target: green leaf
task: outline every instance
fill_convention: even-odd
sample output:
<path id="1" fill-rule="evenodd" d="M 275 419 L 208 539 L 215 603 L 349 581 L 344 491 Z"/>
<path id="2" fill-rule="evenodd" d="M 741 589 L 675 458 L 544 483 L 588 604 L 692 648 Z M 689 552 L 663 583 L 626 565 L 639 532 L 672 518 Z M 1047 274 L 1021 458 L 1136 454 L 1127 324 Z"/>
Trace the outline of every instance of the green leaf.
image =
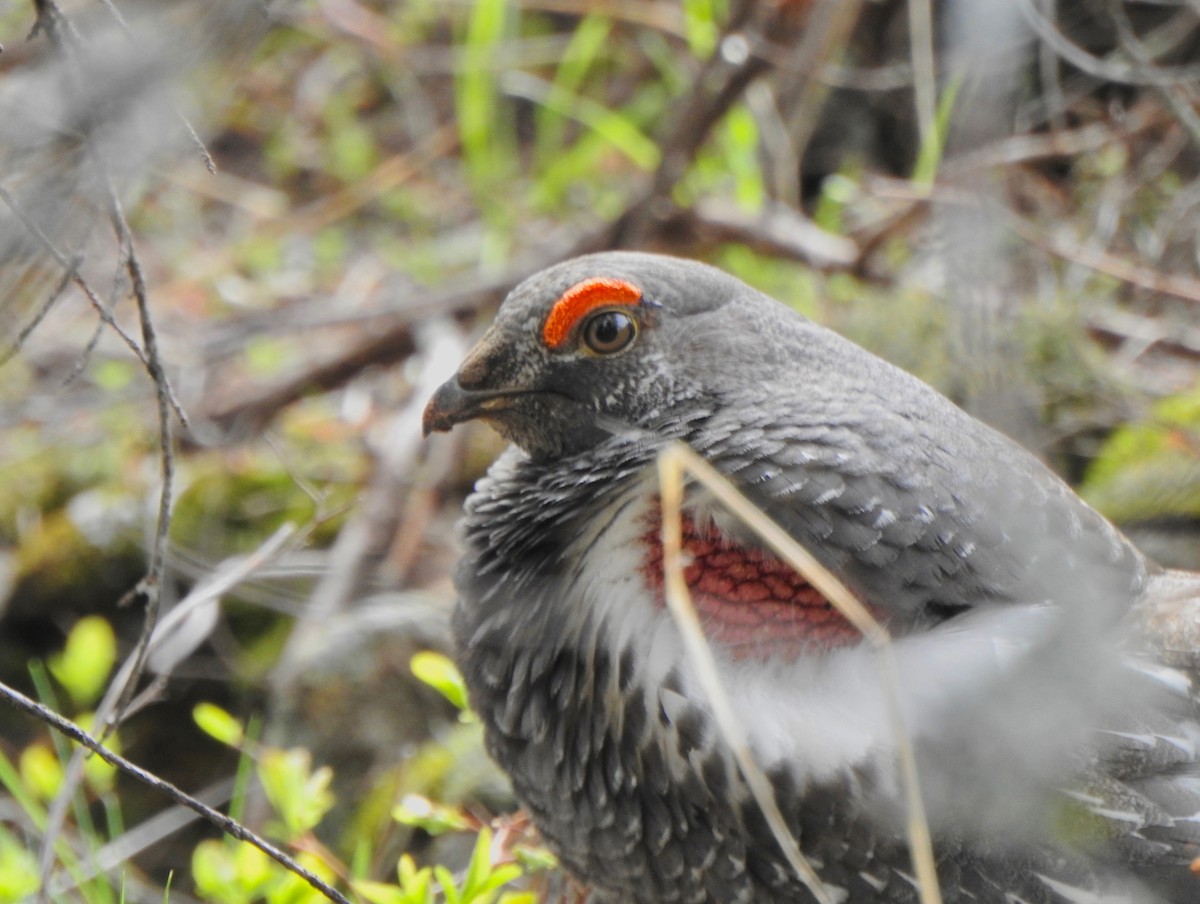
<path id="1" fill-rule="evenodd" d="M 463 677 L 451 659 L 442 654 L 430 651 L 423 651 L 414 655 L 410 663 L 410 667 L 415 677 L 436 690 L 461 711 L 468 709 L 467 693 Z"/>
<path id="2" fill-rule="evenodd" d="M 514 851 L 515 856 L 525 871 L 530 873 L 556 869 L 560 866 L 556 856 L 546 848 L 542 847 L 517 846 Z"/>
<path id="3" fill-rule="evenodd" d="M 328 167 L 331 173 L 346 182 L 353 182 L 367 176 L 377 163 L 379 155 L 372 132 L 360 123 L 353 108 L 343 105 L 332 105 L 326 111 L 329 156 Z"/>
<path id="4" fill-rule="evenodd" d="M 1200 389 L 1194 389 L 1158 400 L 1147 418 L 1121 426 L 1111 434 L 1089 467 L 1080 490 L 1082 497 L 1110 518 L 1120 521 L 1148 520 L 1159 517 L 1194 517 L 1200 513 L 1200 404 Z"/>
<path id="5" fill-rule="evenodd" d="M 862 194 L 858 180 L 860 165 L 856 164 L 850 167 L 845 167 L 824 179 L 821 186 L 821 190 L 813 216 L 814 223 L 827 231 L 840 234 L 844 231 L 845 226 L 843 214 L 847 206 L 855 202 Z"/>
<path id="6" fill-rule="evenodd" d="M 97 616 L 88 616 L 80 619 L 70 631 L 63 651 L 50 659 L 49 668 L 52 675 L 67 691 L 73 702 L 78 706 L 92 705 L 99 697 L 115 662 L 117 652 L 115 635 L 107 620 Z"/>
<path id="7" fill-rule="evenodd" d="M 555 89 L 569 95 L 577 93 L 586 76 L 604 49 L 612 27 L 611 21 L 608 17 L 593 13 L 582 18 L 563 52 L 553 83 Z M 552 163 L 552 155 L 558 154 L 563 148 L 564 124 L 567 118 L 560 110 L 541 104 L 536 111 L 538 154 L 544 166 Z"/>
<path id="8" fill-rule="evenodd" d="M 25 899 L 39 890 L 40 884 L 37 860 L 33 854 L 7 830 L 0 826 L 0 904 L 14 904 Z"/>
<path id="9" fill-rule="evenodd" d="M 453 874 L 450 870 L 441 865 L 435 865 L 433 870 L 445 898 L 445 904 L 460 904 L 461 900 Z"/>
<path id="10" fill-rule="evenodd" d="M 935 118 L 934 127 L 920 148 L 912 178 L 913 182 L 924 185 L 932 185 L 941 162 L 954 104 L 963 82 L 962 76 L 956 76 L 946 85 L 939 100 Z"/>
<path id="11" fill-rule="evenodd" d="M 400 885 L 408 897 L 406 904 L 432 904 L 433 898 L 433 892 L 431 886 L 433 871 L 427 867 L 418 870 L 413 859 L 410 855 L 406 854 L 400 857 L 397 868 L 397 872 Z"/>
<path id="12" fill-rule="evenodd" d="M 98 387 L 109 393 L 116 393 L 126 388 L 137 375 L 137 369 L 130 362 L 122 360 L 103 360 L 95 363 L 91 370 L 92 379 Z"/>
<path id="13" fill-rule="evenodd" d="M 410 855 L 401 855 L 397 869 L 398 885 L 366 881 L 354 882 L 355 889 L 372 904 L 433 904 L 433 895 L 431 887 L 432 870 L 428 868 L 417 869 Z"/>
<path id="14" fill-rule="evenodd" d="M 292 354 L 292 348 L 286 342 L 272 338 L 255 338 L 248 341 L 243 348 L 247 366 L 258 377 L 270 377 L 278 375 L 289 365 Z"/>
<path id="15" fill-rule="evenodd" d="M 242 887 L 239 881 L 234 856 L 228 845 L 219 840 L 207 840 L 200 843 L 193 851 L 191 864 L 193 880 L 201 895 L 219 904 L 248 904 L 252 897 Z"/>
<path id="16" fill-rule="evenodd" d="M 200 729 L 216 740 L 230 747 L 239 748 L 245 739 L 245 732 L 243 724 L 231 714 L 212 703 L 202 702 L 193 707 L 193 720 Z"/>
<path id="17" fill-rule="evenodd" d="M 734 194 L 737 202 L 742 208 L 752 211 L 761 209 L 766 197 L 766 189 L 762 173 L 759 134 L 757 123 L 746 105 L 735 105 L 725 117 L 722 130 L 722 139 L 727 167 L 734 180 Z"/>
<path id="18" fill-rule="evenodd" d="M 0 748 L 0 783 L 36 828 L 40 830 L 45 827 L 47 815 L 45 809 L 37 799 L 33 791 L 20 775 L 19 768 L 8 759 Z"/>
<path id="19" fill-rule="evenodd" d="M 630 117 L 586 97 L 564 89 L 558 85 L 545 85 L 545 91 L 537 98 L 541 103 L 562 115 L 575 119 L 601 137 L 611 146 L 626 156 L 638 167 L 648 172 L 656 168 L 661 157 L 661 153 L 656 143 L 644 134 Z"/>
<path id="20" fill-rule="evenodd" d="M 513 157 L 509 144 L 496 127 L 499 91 L 493 64 L 497 49 L 506 29 L 509 5 L 508 0 L 475 0 L 468 22 L 463 49 L 462 67 L 456 85 L 456 101 L 460 142 L 470 178 L 477 190 L 498 183 L 510 168 Z"/>
<path id="21" fill-rule="evenodd" d="M 267 891 L 265 896 L 268 904 L 328 904 L 328 899 L 301 877 L 288 871 L 281 871 L 280 878 Z M 327 884 L 333 884 L 338 880 L 332 869 L 319 857 L 309 852 L 300 852 L 296 858 L 299 863 Z"/>
<path id="22" fill-rule="evenodd" d="M 459 831 L 469 828 L 470 823 L 458 809 L 435 803 L 420 795 L 408 793 L 392 811 L 392 817 L 399 823 L 420 828 L 432 835 L 438 835 L 450 831 Z"/>
<path id="23" fill-rule="evenodd" d="M 719 28 L 716 18 L 716 12 L 713 0 L 684 0 L 683 4 L 685 35 L 691 52 L 700 59 L 707 59 L 712 53 L 716 46 Z"/>
<path id="24" fill-rule="evenodd" d="M 310 751 L 299 748 L 284 750 L 267 748 L 258 761 L 258 775 L 268 799 L 282 820 L 285 835 L 289 840 L 297 838 L 315 827 L 336 801 L 329 788 L 333 774 L 328 765 L 312 770 Z"/>
<path id="25" fill-rule="evenodd" d="M 473 852 L 464 877 L 462 889 L 464 902 L 471 902 L 485 886 L 486 881 L 492 870 L 491 855 L 492 832 L 485 827 L 480 829 Z"/>
<path id="26" fill-rule="evenodd" d="M 352 886 L 354 890 L 371 904 L 417 904 L 402 888 L 384 883 L 366 880 L 358 880 L 353 882 Z"/>
<path id="27" fill-rule="evenodd" d="M 494 865 L 489 875 L 484 879 L 480 892 L 490 892 L 498 889 L 503 886 L 520 878 L 523 874 L 521 867 L 512 863 Z"/>
<path id="28" fill-rule="evenodd" d="M 265 853 L 251 844 L 241 842 L 234 847 L 233 860 L 240 886 L 251 895 L 257 895 L 282 873 L 283 868 L 279 866 Z"/>
<path id="29" fill-rule="evenodd" d="M 62 765 L 53 751 L 43 744 L 31 744 L 22 750 L 18 762 L 19 773 L 24 786 L 42 800 L 48 801 L 53 799 L 61 787 L 64 775 Z"/>
<path id="30" fill-rule="evenodd" d="M 521 867 L 512 863 L 494 865 L 492 859 L 492 832 L 485 827 L 479 831 L 475 846 L 462 883 L 461 896 L 463 904 L 489 904 L 495 897 L 494 892 L 506 884 L 520 878 L 523 874 Z"/>
<path id="31" fill-rule="evenodd" d="M 115 787 L 118 769 L 97 755 L 89 755 L 84 762 L 84 776 L 89 787 L 96 792 L 102 794 L 112 791 Z M 96 736 L 94 713 L 83 713 L 75 720 L 83 729 L 91 734 Z M 104 747 L 113 753 L 120 754 L 122 749 L 119 736 L 116 732 L 111 732 L 105 741 Z"/>

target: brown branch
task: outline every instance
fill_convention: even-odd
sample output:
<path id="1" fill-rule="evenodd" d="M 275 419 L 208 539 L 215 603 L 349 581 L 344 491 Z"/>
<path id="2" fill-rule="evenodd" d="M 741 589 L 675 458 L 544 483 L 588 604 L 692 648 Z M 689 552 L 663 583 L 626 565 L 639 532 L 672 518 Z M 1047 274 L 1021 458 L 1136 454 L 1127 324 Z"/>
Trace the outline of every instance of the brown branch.
<path id="1" fill-rule="evenodd" d="M 1158 108 L 1151 104 L 1143 103 L 1128 111 L 1119 122 L 1104 121 L 1092 123 L 1073 129 L 1060 129 L 1044 133 L 1030 133 L 1008 136 L 945 160 L 938 178 L 946 181 L 974 174 L 986 169 L 1019 165 L 1023 163 L 1051 158 L 1071 157 L 1094 151 L 1116 142 L 1125 140 L 1168 121 Z"/>
<path id="2" fill-rule="evenodd" d="M 1193 142 L 1200 144 L 1200 117 L 1194 108 L 1194 96 L 1180 81 L 1166 84 L 1155 84 L 1155 88 L 1177 118 L 1191 134 Z M 1150 52 L 1137 35 L 1132 23 L 1123 7 L 1120 3 L 1110 3 L 1110 12 L 1123 50 L 1141 65 L 1152 68 L 1155 64 Z"/>
<path id="3" fill-rule="evenodd" d="M 159 351 L 156 333 L 150 311 L 144 275 L 133 244 L 133 238 L 121 203 L 107 169 L 101 160 L 96 162 L 103 173 L 110 207 L 110 217 L 118 239 L 122 261 L 130 278 L 142 332 L 142 343 L 146 353 L 146 369 L 155 387 L 159 428 L 161 475 L 162 480 L 150 564 L 146 574 L 134 593 L 146 602 L 142 631 L 131 657 L 133 664 L 126 683 L 111 714 L 105 724 L 102 738 L 120 723 L 144 670 L 151 637 L 158 620 L 166 558 L 167 537 L 171 521 L 171 507 L 174 479 L 174 464 L 171 422 L 171 389 Z"/>
<path id="4" fill-rule="evenodd" d="M 102 738 L 120 723 L 144 670 L 149 646 L 158 619 L 165 566 L 174 479 L 174 466 L 171 415 L 173 408 L 186 426 L 186 416 L 176 402 L 161 357 L 149 305 L 143 271 L 135 250 L 132 233 L 107 161 L 85 134 L 82 144 L 105 190 L 110 220 L 118 242 L 120 264 L 129 276 L 143 336 L 141 347 L 116 324 L 110 310 L 79 276 L 74 277 L 101 316 L 123 338 L 142 363 L 154 384 L 157 402 L 162 479 L 155 532 L 146 576 L 139 582 L 134 594 L 145 602 L 143 629 L 130 659 L 126 682 L 120 687 L 113 712 L 104 725 Z M 38 15 L 37 27 L 44 28 L 52 48 L 68 67 L 71 88 L 81 97 L 87 74 L 80 66 L 83 43 L 70 22 L 52 0 L 34 0 Z M 77 758 L 72 759 L 72 768 L 48 811 L 40 867 L 44 879 L 53 861 L 54 840 L 65 819 L 68 803 L 81 774 Z M 76 272 L 76 264 L 68 264 L 49 238 L 22 212 L 11 196 L 3 192 L 3 199 L 31 233 L 69 272 Z M 119 24 L 125 25 L 114 8 Z"/>
<path id="5" fill-rule="evenodd" d="M 684 98 L 674 122 L 657 145 L 663 150 L 660 163 L 647 186 L 600 237 L 596 248 L 576 248 L 577 253 L 605 248 L 637 247 L 646 244 L 649 235 L 656 231 L 654 224 L 670 215 L 675 206 L 671 199 L 671 191 L 685 173 L 714 126 L 754 80 L 769 69 L 771 64 L 767 57 L 749 48 L 778 32 L 786 18 L 786 6 L 743 0 L 733 11 L 718 41 L 718 50 L 704 63 Z M 741 58 L 722 49 L 731 38 L 747 51 Z M 752 37 L 741 35 L 743 30 L 751 33 Z"/>
<path id="6" fill-rule="evenodd" d="M 1098 249 L 1050 235 L 1027 220 L 1009 212 L 1008 223 L 1011 229 L 1027 241 L 1059 258 L 1079 264 L 1137 287 L 1194 302 L 1200 302 L 1200 280 L 1191 277 L 1161 273 L 1152 268 Z"/>
<path id="7" fill-rule="evenodd" d="M 198 428 L 204 441 L 234 441 L 257 434 L 285 407 L 312 393 L 329 391 L 341 387 L 369 367 L 393 364 L 408 357 L 416 349 L 412 329 L 422 318 L 435 313 L 467 316 L 486 303 L 497 301 L 526 276 L 546 266 L 549 261 L 541 260 L 531 266 L 513 270 L 493 280 L 434 293 L 425 302 L 407 309 L 377 330 L 358 339 L 341 352 L 279 382 L 249 394 L 241 393 L 236 401 L 224 404 L 220 402 L 201 412 L 196 420 L 207 426 L 216 428 L 217 436 L 206 436 L 203 426 Z"/>
<path id="8" fill-rule="evenodd" d="M 1200 329 L 1183 324 L 1165 324 L 1158 318 L 1113 309 L 1089 311 L 1086 316 L 1086 325 L 1090 333 L 1100 337 L 1135 345 L 1140 349 L 1139 356 L 1154 347 L 1178 355 L 1200 361 Z"/>
<path id="9" fill-rule="evenodd" d="M 761 253 L 787 259 L 798 260 L 825 271 L 851 270 L 859 265 L 862 255 L 857 243 L 853 239 L 824 230 L 793 207 L 770 201 L 760 212 L 748 214 L 729 201 L 721 199 L 701 199 L 689 210 L 681 211 L 676 219 L 667 224 L 668 230 L 692 230 L 704 240 L 716 243 L 740 243 Z"/>
<path id="10" fill-rule="evenodd" d="M 1200 65 L 1186 65 L 1173 67 L 1143 66 L 1095 56 L 1071 41 L 1048 19 L 1037 10 L 1031 0 L 1016 0 L 1018 9 L 1027 23 L 1042 40 L 1051 46 L 1060 57 L 1086 74 L 1103 80 L 1122 84 L 1160 86 L 1192 82 L 1200 78 Z"/>
<path id="11" fill-rule="evenodd" d="M 1194 302 L 1200 302 L 1200 280 L 1186 276 L 1160 273 L 1151 267 L 1134 262 L 1102 250 L 1088 247 L 1080 243 L 1053 236 L 1008 208 L 993 203 L 987 207 L 1003 218 L 1010 229 L 1023 239 L 1051 255 L 1086 267 L 1140 288 Z M 904 181 L 877 177 L 871 180 L 875 194 L 881 197 L 910 202 L 900 212 L 889 217 L 887 222 L 892 223 L 912 216 L 933 202 L 981 207 L 980 199 L 967 191 L 939 184 L 932 189 L 917 188 Z M 870 253 L 875 244 L 874 240 L 865 242 L 864 254 Z"/>

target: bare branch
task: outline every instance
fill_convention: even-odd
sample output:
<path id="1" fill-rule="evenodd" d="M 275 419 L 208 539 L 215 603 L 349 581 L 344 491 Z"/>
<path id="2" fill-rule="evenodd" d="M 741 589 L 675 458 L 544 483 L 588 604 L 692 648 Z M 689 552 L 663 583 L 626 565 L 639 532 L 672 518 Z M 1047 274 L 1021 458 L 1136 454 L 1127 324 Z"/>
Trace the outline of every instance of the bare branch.
<path id="1" fill-rule="evenodd" d="M 1030 0 L 1016 0 L 1017 7 L 1035 33 L 1066 61 L 1088 75 L 1109 81 L 1126 84 L 1164 86 L 1200 80 L 1200 65 L 1165 67 L 1135 65 L 1094 56 L 1068 39 L 1055 25 L 1038 11 Z"/>
<path id="2" fill-rule="evenodd" d="M 0 683 L 0 696 L 15 708 L 35 717 L 50 727 L 92 751 L 103 760 L 135 779 L 164 794 L 174 802 L 198 814 L 225 834 L 250 844 L 290 871 L 301 877 L 313 888 L 337 904 L 350 904 L 348 899 L 286 853 L 230 817 L 212 808 L 168 782 L 107 749 L 102 743 L 71 721 L 5 684 Z"/>

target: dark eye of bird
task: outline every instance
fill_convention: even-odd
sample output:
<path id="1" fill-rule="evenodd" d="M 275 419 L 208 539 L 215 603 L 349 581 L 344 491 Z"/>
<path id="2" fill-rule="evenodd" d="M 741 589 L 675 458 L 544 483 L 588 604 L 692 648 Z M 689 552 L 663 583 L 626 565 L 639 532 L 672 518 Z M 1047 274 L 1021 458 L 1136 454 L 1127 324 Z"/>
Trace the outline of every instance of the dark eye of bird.
<path id="1" fill-rule="evenodd" d="M 582 334 L 582 339 L 587 348 L 594 353 L 603 355 L 612 354 L 625 348 L 634 340 L 637 330 L 634 320 L 629 316 L 619 311 L 603 311 L 593 316 L 585 323 Z"/>

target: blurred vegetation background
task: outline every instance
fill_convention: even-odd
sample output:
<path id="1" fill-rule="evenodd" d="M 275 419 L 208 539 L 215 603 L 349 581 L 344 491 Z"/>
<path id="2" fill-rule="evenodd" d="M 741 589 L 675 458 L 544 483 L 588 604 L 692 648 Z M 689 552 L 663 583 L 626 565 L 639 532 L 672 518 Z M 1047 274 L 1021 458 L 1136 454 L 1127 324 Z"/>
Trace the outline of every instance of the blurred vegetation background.
<path id="1" fill-rule="evenodd" d="M 463 495 L 500 447 L 484 427 L 420 441 L 419 412 L 513 284 L 541 267 L 581 252 L 628 246 L 707 259 L 915 373 L 1037 451 L 1164 564 L 1200 568 L 1200 13 L 1194 2 L 845 0 L 254 0 L 2 0 L 0 29 L 0 681 L 93 729 L 139 764 L 274 839 L 355 899 L 374 903 L 575 900 L 487 760 L 448 660 L 448 631 L 455 523 Z M 0 901 L 320 901 L 305 882 L 93 757 L 84 759 L 38 719 L 0 707 Z"/>

